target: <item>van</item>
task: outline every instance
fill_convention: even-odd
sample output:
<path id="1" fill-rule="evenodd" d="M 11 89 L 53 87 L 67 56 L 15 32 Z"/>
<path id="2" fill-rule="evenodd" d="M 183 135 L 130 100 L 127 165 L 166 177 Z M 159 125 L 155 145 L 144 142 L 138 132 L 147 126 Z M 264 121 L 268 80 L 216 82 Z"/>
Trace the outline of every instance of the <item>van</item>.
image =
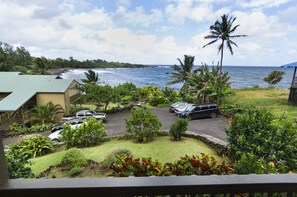
<path id="1" fill-rule="evenodd" d="M 194 104 L 186 109 L 185 111 L 178 113 L 178 117 L 183 118 L 188 118 L 189 120 L 201 118 L 209 118 L 207 117 L 215 118 L 220 114 L 221 114 L 218 106 L 216 105 L 218 104 Z"/>

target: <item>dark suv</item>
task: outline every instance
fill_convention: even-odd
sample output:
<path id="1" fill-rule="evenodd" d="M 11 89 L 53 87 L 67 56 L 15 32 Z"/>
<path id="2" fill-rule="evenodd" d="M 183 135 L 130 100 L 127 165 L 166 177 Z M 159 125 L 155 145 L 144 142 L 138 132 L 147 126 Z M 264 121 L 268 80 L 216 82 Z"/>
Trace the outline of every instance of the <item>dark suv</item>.
<path id="1" fill-rule="evenodd" d="M 193 119 L 202 118 L 208 118 L 206 117 L 216 118 L 220 113 L 220 111 L 217 105 L 218 104 L 195 104 L 191 106 L 186 109 L 188 110 L 178 113 L 178 117 L 183 118 L 187 118 L 191 120 Z"/>

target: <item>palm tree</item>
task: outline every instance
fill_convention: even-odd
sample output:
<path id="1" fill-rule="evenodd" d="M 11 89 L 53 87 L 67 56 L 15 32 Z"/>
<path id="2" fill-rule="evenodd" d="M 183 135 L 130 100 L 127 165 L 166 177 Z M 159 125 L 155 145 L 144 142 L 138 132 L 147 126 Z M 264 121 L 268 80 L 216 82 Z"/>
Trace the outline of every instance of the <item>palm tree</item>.
<path id="1" fill-rule="evenodd" d="M 195 57 L 194 56 L 184 55 L 184 62 L 182 62 L 178 57 L 177 60 L 179 61 L 180 65 L 181 66 L 175 65 L 172 67 L 173 71 L 172 70 L 171 77 L 172 81 L 168 82 L 167 85 L 170 85 L 178 83 L 184 83 L 182 87 L 182 90 L 186 92 L 187 90 L 187 81 L 188 77 L 191 73 L 194 65 L 194 61 Z"/>
<path id="2" fill-rule="evenodd" d="M 33 119 L 34 120 L 43 124 L 46 123 L 54 123 L 57 115 L 63 113 L 64 113 L 64 111 L 61 105 L 57 104 L 55 105 L 54 103 L 50 102 L 45 105 L 41 105 L 35 106 L 32 110 L 34 114 Z"/>
<path id="3" fill-rule="evenodd" d="M 218 53 L 221 52 L 220 68 L 220 72 L 222 71 L 222 67 L 223 55 L 225 41 L 230 52 L 233 56 L 233 52 L 232 45 L 234 45 L 238 47 L 236 43 L 231 40 L 231 38 L 241 37 L 245 37 L 247 35 L 232 35 L 236 30 L 239 26 L 240 25 L 237 25 L 233 26 L 233 24 L 236 19 L 236 17 L 229 17 L 228 15 L 224 14 L 225 15 L 221 16 L 221 21 L 216 20 L 215 24 L 210 26 L 210 34 L 204 37 L 206 39 L 212 39 L 212 41 L 207 44 L 203 46 L 203 48 L 216 42 L 221 39 L 221 43 L 218 48 Z"/>
<path id="4" fill-rule="evenodd" d="M 189 76 L 188 80 L 189 90 L 189 94 L 190 94 L 195 98 L 196 102 L 202 103 L 209 102 L 215 102 L 219 104 L 221 103 L 224 98 L 229 92 L 230 85 L 228 73 L 222 73 L 220 72 L 218 67 L 212 66 L 212 69 L 210 70 L 208 65 L 204 64 L 202 66 Z"/>
<path id="5" fill-rule="evenodd" d="M 99 79 L 99 76 L 97 72 L 96 74 L 96 72 L 92 70 L 88 70 L 88 72 L 84 72 L 84 73 L 86 77 L 86 79 L 82 79 L 82 82 L 87 83 L 89 83 L 96 84 Z"/>

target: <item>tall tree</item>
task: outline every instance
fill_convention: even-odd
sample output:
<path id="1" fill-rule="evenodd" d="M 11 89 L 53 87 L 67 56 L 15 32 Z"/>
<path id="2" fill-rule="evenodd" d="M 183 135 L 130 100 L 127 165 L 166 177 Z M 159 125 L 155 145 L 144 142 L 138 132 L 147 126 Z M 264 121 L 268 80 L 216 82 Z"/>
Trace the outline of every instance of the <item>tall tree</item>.
<path id="1" fill-rule="evenodd" d="M 38 58 L 40 57 L 33 59 L 33 69 L 29 72 L 32 74 L 36 74 L 47 75 L 52 73 L 48 72 L 48 70 L 49 70 L 51 66 L 50 64 L 51 64 L 50 60 L 48 60 L 48 59 L 44 57 L 42 57 Z"/>
<path id="2" fill-rule="evenodd" d="M 92 70 L 87 70 L 89 71 L 85 72 L 84 73 L 86 77 L 86 79 L 82 79 L 82 82 L 87 83 L 92 83 L 96 84 L 97 82 L 98 80 L 99 82 L 99 77 L 98 73 Z"/>
<path id="3" fill-rule="evenodd" d="M 233 26 L 233 24 L 236 19 L 236 17 L 233 18 L 232 15 L 230 18 L 228 15 L 224 14 L 225 15 L 221 16 L 221 21 L 217 20 L 214 24 L 210 26 L 210 34 L 206 36 L 205 35 L 205 39 L 211 39 L 213 40 L 203 46 L 203 48 L 216 42 L 220 39 L 221 43 L 218 48 L 218 53 L 221 52 L 220 67 L 220 73 L 222 70 L 223 54 L 225 41 L 228 48 L 231 54 L 233 55 L 233 50 L 232 45 L 234 45 L 238 47 L 236 43 L 230 39 L 240 37 L 244 37 L 247 35 L 232 35 L 236 30 L 239 26 L 240 25 L 237 25 Z"/>
<path id="4" fill-rule="evenodd" d="M 262 80 L 266 82 L 270 85 L 268 86 L 270 86 L 274 85 L 278 83 L 283 79 L 283 75 L 286 74 L 282 71 L 279 71 L 275 70 L 273 71 L 267 76 Z"/>
<path id="5" fill-rule="evenodd" d="M 184 55 L 184 59 L 183 63 L 178 57 L 177 60 L 179 61 L 180 65 L 181 66 L 175 65 L 172 67 L 173 71 L 171 73 L 171 78 L 172 80 L 166 84 L 170 85 L 178 83 L 184 83 L 181 89 L 183 92 L 187 92 L 187 83 L 188 77 L 191 73 L 194 65 L 194 61 L 195 57 L 194 56 Z"/>

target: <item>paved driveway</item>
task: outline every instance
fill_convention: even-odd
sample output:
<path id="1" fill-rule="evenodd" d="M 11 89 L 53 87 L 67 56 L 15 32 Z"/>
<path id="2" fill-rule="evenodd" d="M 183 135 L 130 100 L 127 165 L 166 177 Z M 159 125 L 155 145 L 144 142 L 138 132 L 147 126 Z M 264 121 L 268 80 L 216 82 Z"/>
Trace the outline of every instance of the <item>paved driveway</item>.
<path id="1" fill-rule="evenodd" d="M 203 119 L 198 119 L 189 121 L 188 130 L 200 134 L 206 134 L 221 140 L 226 141 L 226 136 L 225 129 L 228 125 L 227 117 L 219 116 L 214 119 L 209 118 Z M 121 135 L 126 133 L 125 130 L 125 121 L 124 119 L 130 115 L 130 111 L 123 111 L 121 112 L 113 113 L 107 115 L 107 121 L 105 125 L 106 130 L 109 136 L 114 136 Z M 174 113 L 170 113 L 167 108 L 158 108 L 152 109 L 152 112 L 157 115 L 159 119 L 162 123 L 162 130 L 169 130 L 171 125 L 174 123 L 177 117 Z M 3 144 L 6 145 L 17 143 L 23 136 L 16 136 L 18 137 L 6 138 L 3 139 Z M 47 136 L 51 133 L 48 131 L 40 134 Z"/>
<path id="2" fill-rule="evenodd" d="M 218 116 L 217 118 L 213 119 L 209 118 L 203 119 L 198 119 L 189 121 L 188 130 L 200 134 L 204 134 L 212 136 L 221 140 L 226 141 L 226 136 L 225 129 L 228 125 L 228 119 L 222 116 Z M 106 129 L 109 135 L 118 135 L 125 134 L 125 123 L 124 119 L 130 115 L 130 111 L 123 111 L 125 112 L 120 112 L 108 115 L 106 125 Z M 174 113 L 170 113 L 167 108 L 158 108 L 152 109 L 152 112 L 157 115 L 159 119 L 162 123 L 162 130 L 169 130 L 170 126 L 174 123 L 177 117 Z"/>

